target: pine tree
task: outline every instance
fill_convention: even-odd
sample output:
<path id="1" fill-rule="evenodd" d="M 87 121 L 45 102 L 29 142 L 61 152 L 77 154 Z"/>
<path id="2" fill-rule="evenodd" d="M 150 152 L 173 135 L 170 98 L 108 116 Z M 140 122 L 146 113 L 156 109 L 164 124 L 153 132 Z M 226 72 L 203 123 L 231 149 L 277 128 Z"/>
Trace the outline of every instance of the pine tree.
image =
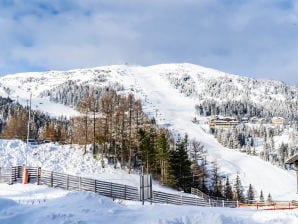
<path id="1" fill-rule="evenodd" d="M 254 190 L 251 184 L 250 183 L 247 193 L 247 197 L 248 203 L 253 203 L 255 199 L 255 195 Z"/>
<path id="2" fill-rule="evenodd" d="M 211 190 L 212 196 L 218 197 L 222 197 L 222 185 L 221 178 L 219 174 L 219 168 L 216 162 L 213 162 L 213 167 L 211 171 Z"/>
<path id="3" fill-rule="evenodd" d="M 269 202 L 269 203 L 273 201 L 272 198 L 271 194 L 269 193 L 267 198 L 267 202 Z"/>
<path id="4" fill-rule="evenodd" d="M 140 135 L 140 143 L 139 148 L 142 158 L 143 163 L 145 166 L 146 172 L 148 173 L 152 173 L 155 178 L 156 176 L 156 163 L 158 158 L 157 157 L 156 147 L 155 147 L 153 138 L 155 138 L 155 133 L 153 130 L 153 129 L 148 130 L 148 131 L 142 129 L 139 131 Z"/>
<path id="5" fill-rule="evenodd" d="M 170 163 L 171 173 L 175 180 L 177 188 L 185 191 L 186 192 L 190 192 L 191 182 L 192 182 L 191 169 L 191 163 L 189 159 L 188 158 L 187 149 L 187 145 L 188 139 L 186 134 L 184 138 L 182 141 L 180 140 L 176 143 L 176 147 L 170 153 Z"/>
<path id="6" fill-rule="evenodd" d="M 233 198 L 233 193 L 232 188 L 229 181 L 229 179 L 227 176 L 225 187 L 224 193 L 224 197 L 229 200 L 232 200 Z"/>
<path id="7" fill-rule="evenodd" d="M 244 202 L 243 188 L 241 182 L 239 175 L 237 175 L 236 180 L 234 186 L 234 200 L 241 201 L 239 202 Z"/>
<path id="8" fill-rule="evenodd" d="M 279 158 L 280 162 L 279 165 L 282 166 L 284 165 L 285 161 L 288 156 L 288 146 L 289 145 L 282 143 L 279 148 Z"/>
<path id="9" fill-rule="evenodd" d="M 259 199 L 261 203 L 264 203 L 264 198 L 262 189 L 260 193 L 260 198 Z"/>

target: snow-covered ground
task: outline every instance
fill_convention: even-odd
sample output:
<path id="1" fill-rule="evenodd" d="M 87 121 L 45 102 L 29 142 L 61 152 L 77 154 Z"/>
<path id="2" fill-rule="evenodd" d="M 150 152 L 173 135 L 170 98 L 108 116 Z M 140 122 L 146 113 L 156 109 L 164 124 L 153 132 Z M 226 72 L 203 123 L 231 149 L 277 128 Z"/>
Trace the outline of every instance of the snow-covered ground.
<path id="1" fill-rule="evenodd" d="M 126 169 L 120 169 L 120 164 L 115 170 L 113 164 L 108 164 L 107 160 L 105 160 L 105 167 L 103 168 L 100 161 L 93 158 L 92 152 L 89 149 L 84 156 L 84 146 L 76 145 L 61 145 L 52 143 L 42 144 L 33 147 L 27 146 L 27 144 L 20 140 L 0 140 L 0 167 L 9 167 L 21 165 L 25 165 L 33 167 L 40 167 L 45 170 L 54 171 L 67 174 L 97 179 L 103 181 L 111 182 L 133 186 L 139 187 L 140 178 L 139 175 L 138 170 L 134 170 L 130 175 Z M 175 190 L 161 186 L 158 182 L 154 182 L 154 190 L 172 193 L 178 193 Z"/>
<path id="2" fill-rule="evenodd" d="M 247 224 L 294 224 L 298 223 L 298 210 L 272 211 L 238 208 L 239 209 L 185 206 L 181 206 L 157 204 L 150 205 L 149 203 L 142 206 L 140 202 L 114 201 L 111 199 L 88 192 L 69 192 L 55 189 L 51 189 L 44 186 L 28 185 L 17 184 L 13 185 L 0 184 L 0 224 L 10 224 L 14 223 L 23 224 L 35 224 L 44 223 L 48 224 L 67 223 L 93 224 L 98 223 L 121 224 L 147 223 L 154 224 Z"/>

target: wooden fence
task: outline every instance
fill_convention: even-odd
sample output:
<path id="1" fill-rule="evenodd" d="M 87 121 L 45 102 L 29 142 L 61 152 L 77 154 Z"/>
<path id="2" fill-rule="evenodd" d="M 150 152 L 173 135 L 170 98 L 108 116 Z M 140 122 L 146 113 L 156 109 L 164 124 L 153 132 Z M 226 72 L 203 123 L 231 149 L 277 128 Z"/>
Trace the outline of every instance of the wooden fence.
<path id="1" fill-rule="evenodd" d="M 39 177 L 40 184 L 50 186 L 48 187 L 60 188 L 68 190 L 85 191 L 90 191 L 105 196 L 115 199 L 134 200 L 139 200 L 138 188 L 126 185 L 109 182 L 101 181 L 94 179 L 86 178 L 70 175 L 60 173 L 51 171 L 44 170 L 40 170 L 40 179 Z"/>
<path id="2" fill-rule="evenodd" d="M 203 199 L 203 198 L 192 196 L 187 196 L 183 194 L 179 195 L 175 194 L 165 193 L 166 192 L 153 191 L 153 197 L 151 201 L 151 202 L 156 203 L 172 204 L 179 205 L 183 205 L 202 206 L 209 206 L 208 202 Z"/>
<path id="3" fill-rule="evenodd" d="M 0 168 L 0 182 L 3 183 L 11 184 L 13 183 L 13 179 L 12 170 L 11 168 Z"/>
<path id="4" fill-rule="evenodd" d="M 139 189 L 136 187 L 88 178 L 65 174 L 41 169 L 40 167 L 27 167 L 29 183 L 35 183 L 55 188 L 59 188 L 67 190 L 84 191 L 90 191 L 105 196 L 116 199 L 139 201 L 140 197 Z M 152 198 L 147 200 L 149 203 L 159 203 L 181 205 L 204 206 L 233 207 L 237 207 L 236 202 L 229 202 L 225 201 L 224 203 L 220 200 L 214 200 L 205 195 L 200 195 L 199 192 L 192 189 L 192 194 L 188 195 L 184 193 L 178 194 L 173 194 L 157 191 L 153 191 Z M 19 182 L 22 177 L 23 167 L 21 166 L 15 166 L 17 167 L 5 168 L 0 168 L 0 182 L 5 183 L 12 184 L 16 182 Z"/>
<path id="5" fill-rule="evenodd" d="M 234 208 L 239 207 L 239 202 L 237 201 L 232 201 L 226 200 L 222 198 L 218 198 L 212 197 L 204 193 L 198 189 L 194 188 L 191 188 L 191 194 L 196 195 L 199 197 L 204 199 L 209 205 L 209 206 L 216 207 L 227 207 Z"/>

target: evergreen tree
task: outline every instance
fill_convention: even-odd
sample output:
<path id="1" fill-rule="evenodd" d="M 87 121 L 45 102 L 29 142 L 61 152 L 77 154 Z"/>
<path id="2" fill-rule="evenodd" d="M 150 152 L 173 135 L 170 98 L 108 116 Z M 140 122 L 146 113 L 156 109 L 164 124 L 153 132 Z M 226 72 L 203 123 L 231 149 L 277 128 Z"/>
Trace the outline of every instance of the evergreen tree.
<path id="1" fill-rule="evenodd" d="M 139 149 L 141 153 L 141 157 L 147 173 L 152 173 L 155 178 L 156 176 L 156 169 L 155 171 L 156 163 L 156 148 L 154 144 L 153 138 L 155 138 L 155 135 L 153 130 L 151 129 L 148 131 L 141 129 L 139 133 L 140 133 L 140 144 Z"/>
<path id="2" fill-rule="evenodd" d="M 187 136 L 186 134 L 184 138 L 182 141 L 180 140 L 176 143 L 176 147 L 170 153 L 170 165 L 171 173 L 174 179 L 176 184 L 175 184 L 177 188 L 185 191 L 186 192 L 190 192 L 191 182 L 192 182 L 191 169 L 191 163 L 189 159 L 188 158 L 187 149 L 187 145 L 188 139 L 187 141 Z"/>
<path id="3" fill-rule="evenodd" d="M 272 198 L 271 194 L 269 193 L 267 198 L 267 202 L 269 202 L 269 203 L 273 201 Z"/>
<path id="4" fill-rule="evenodd" d="M 263 192 L 261 189 L 259 201 L 262 203 L 264 203 L 264 199 Z"/>
<path id="5" fill-rule="evenodd" d="M 285 161 L 288 156 L 288 144 L 286 144 L 282 143 L 279 148 L 279 157 L 280 161 L 279 165 L 283 167 L 285 163 Z"/>
<path id="6" fill-rule="evenodd" d="M 218 197 L 222 197 L 222 185 L 221 178 L 219 174 L 219 168 L 216 162 L 213 162 L 213 167 L 211 171 L 211 192 L 212 196 Z"/>
<path id="7" fill-rule="evenodd" d="M 249 184 L 249 187 L 247 193 L 247 197 L 248 203 L 253 203 L 255 199 L 255 195 L 254 190 L 251 184 Z"/>
<path id="8" fill-rule="evenodd" d="M 229 200 L 232 200 L 233 198 L 233 193 L 232 188 L 229 181 L 229 178 L 227 177 L 225 186 L 224 197 Z"/>
<path id="9" fill-rule="evenodd" d="M 236 180 L 234 186 L 234 200 L 241 201 L 239 202 L 244 202 L 243 187 L 241 183 L 241 181 L 239 175 L 237 175 Z"/>

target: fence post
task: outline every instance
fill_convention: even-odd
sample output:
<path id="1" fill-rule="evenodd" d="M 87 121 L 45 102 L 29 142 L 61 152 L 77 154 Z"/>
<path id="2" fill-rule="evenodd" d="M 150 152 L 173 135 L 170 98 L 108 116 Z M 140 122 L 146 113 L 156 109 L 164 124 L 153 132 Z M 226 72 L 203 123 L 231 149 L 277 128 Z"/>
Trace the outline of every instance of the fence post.
<path id="1" fill-rule="evenodd" d="M 13 176 L 14 178 L 13 166 L 11 169 L 11 173 L 9 181 L 8 185 L 9 184 L 13 184 Z"/>
<path id="2" fill-rule="evenodd" d="M 51 171 L 51 187 L 53 187 L 53 171 Z"/>
<path id="3" fill-rule="evenodd" d="M 96 179 L 94 179 L 94 193 L 96 193 Z"/>
<path id="4" fill-rule="evenodd" d="M 79 177 L 79 191 L 81 191 L 81 177 Z"/>
<path id="5" fill-rule="evenodd" d="M 289 204 L 289 211 L 291 209 L 291 205 L 289 201 L 288 206 Z"/>
<path id="6" fill-rule="evenodd" d="M 37 170 L 37 185 L 40 185 L 40 179 L 41 171 L 41 167 L 38 167 Z"/>
<path id="7" fill-rule="evenodd" d="M 127 196 L 127 194 L 126 190 L 127 192 L 127 186 L 125 184 L 124 189 L 124 197 L 125 201 L 127 198 L 126 194 Z"/>
<path id="8" fill-rule="evenodd" d="M 237 208 L 241 207 L 240 206 L 240 204 L 238 200 L 237 201 Z"/>
<path id="9" fill-rule="evenodd" d="M 29 176 L 28 172 L 28 168 L 25 166 L 23 168 L 22 180 L 22 184 L 28 184 Z"/>
<path id="10" fill-rule="evenodd" d="M 13 184 L 13 182 L 15 178 L 15 176 L 14 167 L 11 167 L 11 173 L 10 177 L 9 184 Z"/>
<path id="11" fill-rule="evenodd" d="M 112 183 L 110 185 L 110 194 L 114 201 L 113 193 L 113 190 Z"/>
<path id="12" fill-rule="evenodd" d="M 211 199 L 209 197 L 209 206 L 211 206 Z"/>
<path id="13" fill-rule="evenodd" d="M 225 207 L 225 203 L 223 199 L 222 202 L 222 207 Z"/>
<path id="14" fill-rule="evenodd" d="M 66 189 L 69 190 L 69 175 L 67 175 L 67 178 Z"/>

